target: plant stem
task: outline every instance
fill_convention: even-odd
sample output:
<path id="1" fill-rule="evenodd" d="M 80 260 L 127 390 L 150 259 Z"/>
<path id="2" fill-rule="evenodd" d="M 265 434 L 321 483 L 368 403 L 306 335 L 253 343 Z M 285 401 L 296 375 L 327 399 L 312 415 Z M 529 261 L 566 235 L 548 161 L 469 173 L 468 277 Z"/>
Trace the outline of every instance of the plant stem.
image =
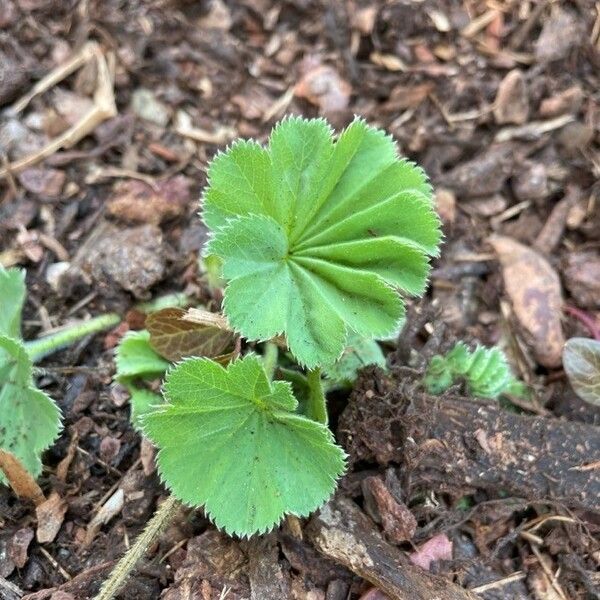
<path id="1" fill-rule="evenodd" d="M 169 496 L 157 510 L 135 542 L 117 564 L 109 577 L 103 584 L 99 593 L 94 600 L 111 600 L 119 591 L 135 567 L 137 563 L 144 555 L 149 547 L 171 521 L 180 506 L 179 501 L 173 496 Z"/>
<path id="2" fill-rule="evenodd" d="M 321 372 L 320 367 L 307 371 L 307 379 L 309 390 L 309 395 L 306 407 L 306 416 L 313 420 L 326 425 L 328 424 L 328 418 L 326 401 L 321 378 Z"/>
<path id="3" fill-rule="evenodd" d="M 68 346 L 80 339 L 86 336 L 112 327 L 118 324 L 121 320 L 120 314 L 112 313 L 108 313 L 67 327 L 50 335 L 24 343 L 31 360 L 35 363 L 56 351 Z"/>
<path id="4" fill-rule="evenodd" d="M 276 344 L 272 342 L 267 342 L 264 348 L 263 361 L 263 365 L 266 373 L 269 380 L 273 380 L 274 373 L 277 366 L 278 356 L 278 348 Z"/>

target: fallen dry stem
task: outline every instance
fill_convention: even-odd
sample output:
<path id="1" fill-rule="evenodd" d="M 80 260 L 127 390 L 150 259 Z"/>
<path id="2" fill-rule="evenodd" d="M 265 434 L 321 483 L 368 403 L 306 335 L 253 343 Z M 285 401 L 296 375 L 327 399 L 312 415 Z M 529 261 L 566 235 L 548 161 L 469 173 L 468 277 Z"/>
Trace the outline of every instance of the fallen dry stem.
<path id="1" fill-rule="evenodd" d="M 117 114 L 112 81 L 106 60 L 97 44 L 90 42 L 84 46 L 72 59 L 65 64 L 58 67 L 35 85 L 33 89 L 12 107 L 15 114 L 24 109 L 34 97 L 42 93 L 72 73 L 81 66 L 92 60 L 96 60 L 97 66 L 97 83 L 93 98 L 94 104 L 80 120 L 41 149 L 0 169 L 0 178 L 4 178 L 21 171 L 38 163 L 63 148 L 70 148 L 93 131 L 99 124 Z"/>

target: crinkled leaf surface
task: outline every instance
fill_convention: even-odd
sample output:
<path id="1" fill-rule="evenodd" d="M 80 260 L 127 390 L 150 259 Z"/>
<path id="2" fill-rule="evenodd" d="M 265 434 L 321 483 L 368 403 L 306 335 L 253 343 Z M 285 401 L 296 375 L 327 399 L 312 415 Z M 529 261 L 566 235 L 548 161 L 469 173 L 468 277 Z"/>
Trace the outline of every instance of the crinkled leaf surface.
<path id="1" fill-rule="evenodd" d="M 223 276 L 228 282 L 225 292 L 224 310 L 232 327 L 250 340 L 266 340 L 283 333 L 296 360 L 308 367 L 333 363 L 343 352 L 350 330 L 369 338 L 384 337 L 396 330 L 405 312 L 398 290 L 415 295 L 423 294 L 429 270 L 428 257 L 437 254 L 440 237 L 439 221 L 431 203 L 431 189 L 423 170 L 398 157 L 393 141 L 381 131 L 368 126 L 361 120 L 355 120 L 334 142 L 331 130 L 325 121 L 290 118 L 275 126 L 266 149 L 253 141 L 240 141 L 214 159 L 208 171 L 209 184 L 203 200 L 203 219 L 213 234 L 206 253 L 216 255 L 223 260 Z"/>
<path id="2" fill-rule="evenodd" d="M 269 382 L 259 359 L 254 355 L 248 355 L 229 364 L 226 369 L 210 359 L 192 358 L 184 361 L 167 374 L 164 392 L 167 404 L 143 418 L 143 431 L 159 447 L 158 466 L 161 476 L 177 498 L 190 505 L 204 505 L 206 511 L 219 527 L 230 533 L 245 536 L 267 531 L 277 524 L 285 514 L 306 515 L 324 503 L 334 491 L 336 480 L 344 470 L 344 453 L 333 441 L 331 433 L 326 427 L 294 413 L 297 403 L 287 382 Z"/>
<path id="3" fill-rule="evenodd" d="M 153 313 L 148 316 L 145 323 L 150 335 L 149 341 L 151 346 L 158 354 L 171 361 L 178 361 L 186 357 L 193 356 L 214 357 L 224 354 L 226 350 L 232 346 L 234 339 L 234 335 L 232 331 L 183 320 L 186 310 L 178 308 L 167 308 Z"/>
<path id="4" fill-rule="evenodd" d="M 35 387 L 32 377 L 32 363 L 22 343 L 5 336 L 0 336 L 0 447 L 16 456 L 30 473 L 36 478 L 42 471 L 41 453 L 50 446 L 60 432 L 60 411 L 50 397 Z M 4 477 L 0 472 L 0 483 L 6 483 Z"/>
<path id="5" fill-rule="evenodd" d="M 130 331 L 125 335 L 117 347 L 115 360 L 117 369 L 116 378 L 120 383 L 126 383 L 136 378 L 149 378 L 162 376 L 171 364 L 159 355 L 150 345 L 150 333 L 146 330 L 140 331 Z"/>
<path id="6" fill-rule="evenodd" d="M 21 338 L 21 315 L 26 293 L 25 278 L 25 271 L 17 269 L 10 269 L 6 270 L 0 265 L 0 335 L 16 338 Z"/>
<path id="7" fill-rule="evenodd" d="M 514 377 L 504 353 L 498 347 L 488 348 L 479 345 L 472 351 L 462 342 L 457 342 L 453 348 L 444 356 L 439 355 L 432 357 L 424 377 L 424 383 L 428 392 L 432 394 L 440 394 L 463 378 L 466 383 L 468 392 L 475 396 L 485 398 L 494 398 L 507 393 L 524 397 L 528 393 L 525 385 Z"/>
<path id="8" fill-rule="evenodd" d="M 563 365 L 573 389 L 581 399 L 591 404 L 600 405 L 600 341 L 586 338 L 571 338 L 566 343 L 563 352 Z"/>

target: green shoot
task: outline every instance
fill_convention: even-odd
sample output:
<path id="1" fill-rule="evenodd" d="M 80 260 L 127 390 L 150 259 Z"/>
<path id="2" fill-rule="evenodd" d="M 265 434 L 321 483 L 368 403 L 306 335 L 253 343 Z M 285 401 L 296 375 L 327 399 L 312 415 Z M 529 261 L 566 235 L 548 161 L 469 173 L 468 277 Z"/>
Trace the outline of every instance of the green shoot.
<path id="1" fill-rule="evenodd" d="M 217 525 L 232 533 L 247 536 L 273 528 L 285 514 L 306 515 L 329 498 L 344 467 L 344 455 L 325 426 L 328 420 L 324 386 L 346 385 L 365 364 L 385 364 L 383 355 L 375 340 L 396 333 L 405 315 L 401 294 L 420 295 L 425 291 L 431 257 L 437 255 L 441 237 L 439 220 L 432 205 L 430 185 L 422 169 L 399 157 L 393 139 L 357 118 L 336 140 L 326 121 L 287 118 L 274 128 L 266 149 L 253 141 L 238 141 L 211 162 L 203 203 L 203 218 L 211 233 L 205 264 L 211 265 L 211 282 L 225 285 L 223 309 L 228 322 L 212 330 L 195 328 L 178 310 L 150 316 L 146 331 L 126 335 L 117 352 L 117 379 L 131 390 L 134 422 L 159 447 L 158 462 L 161 476 L 177 498 L 188 504 L 204 506 Z M 231 362 L 231 329 L 251 341 L 265 342 L 262 361 L 252 354 Z M 170 362 L 183 360 L 167 373 L 162 399 L 141 385 L 144 380 L 162 377 Z M 276 365 L 290 355 L 307 373 Z M 290 353 L 278 351 L 284 343 Z"/>
<path id="2" fill-rule="evenodd" d="M 483 398 L 497 399 L 501 394 L 509 394 L 517 396 L 524 396 L 528 393 L 525 384 L 516 379 L 511 371 L 505 355 L 499 348 L 488 348 L 478 345 L 473 352 L 462 342 L 458 342 L 445 356 L 437 355 L 432 358 L 427 368 L 424 378 L 424 385 L 428 392 L 435 395 L 441 394 L 461 380 L 465 382 L 468 393 L 473 396 Z"/>

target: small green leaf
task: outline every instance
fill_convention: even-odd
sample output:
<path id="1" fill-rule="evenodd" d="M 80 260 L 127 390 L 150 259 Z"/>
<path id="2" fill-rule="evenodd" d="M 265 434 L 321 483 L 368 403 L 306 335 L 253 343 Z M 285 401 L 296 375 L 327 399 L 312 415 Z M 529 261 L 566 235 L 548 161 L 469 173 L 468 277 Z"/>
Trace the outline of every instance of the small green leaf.
<path id="1" fill-rule="evenodd" d="M 142 431 L 143 419 L 146 415 L 152 412 L 163 403 L 163 399 L 161 395 L 144 388 L 131 385 L 126 385 L 130 395 L 130 405 L 131 409 L 130 420 L 136 430 Z"/>
<path id="2" fill-rule="evenodd" d="M 345 385 L 350 384 L 356 380 L 359 371 L 363 368 L 369 365 L 376 365 L 383 368 L 386 366 L 386 359 L 378 343 L 374 340 L 358 336 L 357 334 L 351 333 L 348 339 L 348 345 L 344 350 L 341 357 L 334 363 L 323 368 L 324 373 L 329 380 L 341 385 Z"/>
<path id="3" fill-rule="evenodd" d="M 223 308 L 232 327 L 248 339 L 264 341 L 283 333 L 296 360 L 308 368 L 334 363 L 341 355 L 351 332 L 370 339 L 386 337 L 397 330 L 404 316 L 404 305 L 397 291 L 415 295 L 423 294 L 429 271 L 429 258 L 437 254 L 441 237 L 439 220 L 433 208 L 430 186 L 422 170 L 398 156 L 392 138 L 356 119 L 334 142 L 331 129 L 323 119 L 288 118 L 274 128 L 266 149 L 254 142 L 238 142 L 214 159 L 208 171 L 209 185 L 204 194 L 203 218 L 213 235 L 205 253 L 217 255 L 223 262 L 223 275 L 227 282 Z"/>
<path id="4" fill-rule="evenodd" d="M 11 269 L 5 270 L 0 264 L 0 334 L 19 339 L 21 336 L 21 315 L 26 296 L 25 275 L 25 270 Z"/>
<path id="5" fill-rule="evenodd" d="M 32 376 L 32 363 L 22 343 L 5 336 L 0 336 L 0 448 L 14 454 L 34 477 L 38 476 L 42 471 L 41 454 L 53 443 L 60 431 L 60 411 L 51 398 L 35 387 Z M 0 483 L 6 483 L 4 477 L 0 471 Z"/>
<path id="6" fill-rule="evenodd" d="M 116 380 L 122 383 L 127 383 L 136 378 L 149 378 L 162 377 L 170 365 L 170 363 L 157 354 L 150 344 L 150 333 L 146 330 L 140 331 L 131 331 L 126 334 L 118 345 L 116 352 L 116 368 L 117 366 Z"/>
<path id="7" fill-rule="evenodd" d="M 563 352 L 563 364 L 565 371 L 574 390 L 579 397 L 590 404 L 600 405 L 600 341 L 586 338 L 571 338 L 566 343 Z"/>
<path id="8" fill-rule="evenodd" d="M 324 503 L 334 491 L 337 479 L 345 469 L 344 452 L 334 444 L 330 431 L 324 426 L 294 413 L 297 403 L 287 382 L 268 380 L 259 357 L 248 355 L 229 364 L 226 369 L 209 359 L 194 358 L 183 361 L 167 375 L 164 391 L 167 404 L 143 418 L 144 433 L 159 446 L 158 465 L 161 476 L 176 497 L 189 505 L 202 506 L 219 527 L 230 533 L 245 536 L 270 530 L 287 514 L 305 516 Z"/>
<path id="9" fill-rule="evenodd" d="M 465 380 L 468 393 L 476 397 L 496 399 L 503 394 L 509 394 L 517 396 L 526 396 L 528 392 L 527 386 L 514 378 L 505 355 L 499 348 L 488 348 L 478 345 L 473 352 L 462 342 L 457 342 L 453 348 L 444 356 L 439 355 L 432 357 L 428 366 L 423 380 L 425 387 L 430 394 L 441 394 L 460 380 Z"/>
<path id="10" fill-rule="evenodd" d="M 232 347 L 234 336 L 233 332 L 216 327 L 209 326 L 181 319 L 188 311 L 178 308 L 167 308 L 153 313 L 148 316 L 145 323 L 150 335 L 149 342 L 151 347 L 160 355 L 170 361 L 174 362 L 190 356 L 199 356 L 213 358 L 223 354 Z"/>

